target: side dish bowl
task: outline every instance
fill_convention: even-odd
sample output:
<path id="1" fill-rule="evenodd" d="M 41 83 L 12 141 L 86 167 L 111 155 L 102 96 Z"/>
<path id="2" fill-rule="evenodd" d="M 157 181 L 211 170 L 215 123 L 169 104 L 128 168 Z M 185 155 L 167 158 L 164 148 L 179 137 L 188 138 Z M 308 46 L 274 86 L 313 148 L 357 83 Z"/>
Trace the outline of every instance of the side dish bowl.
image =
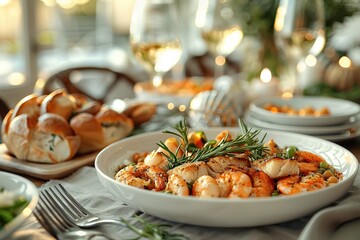
<path id="1" fill-rule="evenodd" d="M 38 201 L 39 196 L 37 187 L 33 183 L 26 179 L 20 176 L 6 172 L 0 171 L 0 188 L 6 189 L 8 191 L 14 192 L 18 196 L 22 196 L 29 201 L 27 206 L 13 219 L 3 227 L 0 231 L 0 239 L 5 239 L 10 236 L 13 232 L 21 226 L 25 220 L 29 217 L 36 206 Z"/>
<path id="2" fill-rule="evenodd" d="M 271 97 L 267 98 L 260 98 L 250 103 L 249 107 L 249 111 L 257 118 L 268 122 L 287 125 L 298 126 L 325 126 L 341 124 L 349 120 L 350 117 L 354 116 L 360 112 L 360 106 L 356 103 L 347 100 L 324 97 L 296 97 L 288 99 L 279 97 Z M 284 113 L 274 113 L 263 108 L 267 104 L 274 104 L 280 106 L 289 106 L 297 109 L 309 107 L 316 109 L 320 109 L 325 107 L 329 109 L 330 113 L 329 115 L 318 116 L 304 115 L 306 116 L 292 115 Z"/>
<path id="3" fill-rule="evenodd" d="M 137 209 L 154 216 L 172 221 L 195 225 L 217 227 L 249 227 L 279 223 L 296 219 L 312 213 L 334 202 L 346 193 L 352 185 L 358 170 L 358 162 L 355 156 L 339 145 L 317 138 L 299 134 L 270 131 L 264 131 L 260 134 L 266 134 L 266 140 L 273 139 L 282 147 L 293 145 L 303 150 L 307 150 L 318 154 L 325 158 L 330 164 L 343 173 L 343 180 L 337 184 L 321 190 L 296 195 L 264 198 L 232 199 L 217 198 L 213 199 L 203 199 L 192 197 L 181 197 L 169 194 L 140 189 L 120 183 L 114 180 L 114 176 L 119 166 L 129 162 L 134 152 L 142 152 L 157 149 L 156 143 L 166 140 L 170 135 L 160 132 L 154 132 L 138 135 L 121 140 L 108 146 L 99 153 L 95 160 L 95 166 L 99 180 L 117 199 Z M 213 138 L 225 128 L 214 128 L 204 131 L 209 139 Z M 240 130 L 236 128 L 226 128 L 235 134 Z"/>

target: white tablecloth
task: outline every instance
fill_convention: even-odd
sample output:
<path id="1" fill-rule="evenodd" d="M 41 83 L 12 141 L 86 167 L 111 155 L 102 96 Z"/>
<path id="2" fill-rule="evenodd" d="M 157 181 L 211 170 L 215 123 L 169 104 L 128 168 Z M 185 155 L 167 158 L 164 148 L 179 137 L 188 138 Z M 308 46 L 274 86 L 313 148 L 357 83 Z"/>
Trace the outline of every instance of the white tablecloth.
<path id="1" fill-rule="evenodd" d="M 296 239 L 305 240 L 310 239 L 323 240 L 339 239 L 343 240 L 360 239 L 360 172 L 358 175 L 351 190 L 340 200 L 338 204 L 330 206 L 318 212 L 314 215 L 305 217 L 292 221 L 280 224 L 249 228 L 217 228 L 201 227 L 165 221 L 145 214 L 141 216 L 154 223 L 161 223 L 172 224 L 170 231 L 183 234 L 187 236 L 192 240 L 213 240 L 249 239 L 254 240 L 259 239 L 288 239 L 286 240 Z M 86 208 L 92 212 L 102 217 L 121 218 L 131 217 L 137 211 L 124 205 L 105 189 L 98 180 L 94 167 L 83 167 L 70 176 L 61 180 L 52 180 L 43 185 L 46 186 L 61 182 L 68 191 Z M 11 238 L 16 240 L 25 239 L 53 239 L 40 225 L 33 215 L 26 222 Z M 116 239 L 128 239 L 133 235 L 127 230 L 115 225 L 107 225 L 98 228 L 108 233 Z"/>

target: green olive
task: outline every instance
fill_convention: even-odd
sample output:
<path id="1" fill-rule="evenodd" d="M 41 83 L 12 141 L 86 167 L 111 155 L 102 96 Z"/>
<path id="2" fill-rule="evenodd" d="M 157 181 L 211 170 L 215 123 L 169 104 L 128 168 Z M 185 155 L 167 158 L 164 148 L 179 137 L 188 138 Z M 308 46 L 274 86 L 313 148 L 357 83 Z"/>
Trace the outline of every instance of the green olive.
<path id="1" fill-rule="evenodd" d="M 328 167 L 327 163 L 325 162 L 321 162 L 319 166 L 321 168 L 327 169 Z"/>
<path id="2" fill-rule="evenodd" d="M 286 148 L 286 156 L 287 158 L 291 158 L 295 156 L 296 151 L 299 150 L 294 146 L 290 146 Z"/>

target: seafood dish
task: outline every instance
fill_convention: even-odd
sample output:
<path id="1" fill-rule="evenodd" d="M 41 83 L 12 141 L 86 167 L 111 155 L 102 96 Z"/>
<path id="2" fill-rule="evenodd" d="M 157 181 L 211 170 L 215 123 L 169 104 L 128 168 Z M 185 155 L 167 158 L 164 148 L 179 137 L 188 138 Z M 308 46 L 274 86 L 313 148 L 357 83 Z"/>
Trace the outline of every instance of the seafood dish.
<path id="1" fill-rule="evenodd" d="M 220 131 L 214 139 L 207 139 L 206 134 L 202 131 L 189 130 L 184 120 L 173 126 L 174 131 L 165 129 L 164 133 L 171 135 L 165 140 L 157 143 L 158 148 L 150 152 L 137 152 L 132 155 L 132 159 L 127 164 L 121 165 L 114 175 L 116 181 L 138 188 L 164 193 L 182 196 L 190 196 L 202 198 L 246 198 L 273 197 L 298 194 L 323 189 L 338 183 L 343 177 L 342 173 L 336 169 L 321 156 L 306 150 L 299 149 L 295 146 L 280 146 L 276 143 L 276 139 L 271 139 L 265 142 L 259 136 L 260 130 L 249 129 L 246 125 L 240 122 L 241 131 L 235 135 L 227 130 Z"/>
<path id="2" fill-rule="evenodd" d="M 103 149 L 96 157 L 94 165 L 100 182 L 115 198 L 133 208 L 162 219 L 188 224 L 211 227 L 253 227 L 284 222 L 307 216 L 337 201 L 349 191 L 357 175 L 359 164 L 355 156 L 344 148 L 334 143 L 319 138 L 306 135 L 287 132 L 264 130 L 258 131 L 251 128 L 245 130 L 241 127 L 216 127 L 204 129 L 199 128 L 187 129 L 177 125 L 184 135 L 166 125 L 163 131 L 149 132 L 125 138 L 110 145 Z M 253 195 L 263 192 L 261 187 L 255 191 L 253 182 L 252 188 L 243 189 L 242 193 L 251 194 L 247 197 L 234 197 L 230 195 L 223 197 L 192 196 L 195 180 L 193 184 L 188 184 L 188 190 L 184 185 L 175 174 L 180 175 L 178 171 L 188 166 L 199 171 L 180 171 L 180 173 L 196 173 L 203 176 L 185 175 L 186 179 L 199 179 L 194 191 L 201 193 L 202 188 L 208 193 L 217 192 L 216 188 L 212 189 L 217 183 L 216 177 L 211 176 L 215 170 L 223 166 L 222 155 L 232 156 L 234 158 L 247 157 L 238 167 L 233 163 L 230 167 L 227 161 L 238 160 L 228 158 L 224 167 L 228 175 L 237 175 L 247 179 L 243 172 L 252 180 L 251 173 L 259 172 L 260 167 L 274 182 L 274 189 L 269 197 L 257 197 Z M 313 181 L 320 177 L 325 179 L 325 187 L 298 193 L 289 190 L 292 184 L 289 178 L 279 186 L 285 193 L 279 192 L 278 181 L 286 177 L 276 178 L 272 174 L 282 174 L 291 170 L 295 172 L 301 167 L 302 171 L 311 165 L 319 159 L 319 172 L 314 174 Z M 161 165 L 161 160 L 157 164 L 161 167 L 168 167 L 168 169 L 157 172 L 158 168 L 146 166 L 144 162 L 150 160 L 160 160 L 158 151 L 160 146 L 164 147 L 171 151 L 175 150 L 175 155 L 165 150 L 160 150 L 168 155 L 167 163 Z M 295 160 L 294 150 L 301 155 L 305 152 L 312 153 L 306 156 L 309 165 L 303 159 L 299 161 L 286 161 L 290 158 L 281 159 L 285 154 L 289 154 L 291 160 Z M 330 177 L 324 176 L 326 170 L 334 171 L 334 177 L 338 178 L 338 183 L 331 183 Z M 221 144 L 216 144 L 217 137 L 228 139 L 233 136 L 233 141 L 225 141 Z M 188 145 L 187 154 L 177 157 L 184 145 Z M 133 179 L 133 185 L 140 184 L 140 188 L 119 181 Z M 206 189 L 200 181 L 213 183 L 211 188 Z M 271 151 L 277 151 L 281 153 L 274 156 L 270 162 Z M 181 147 L 178 149 L 171 138 L 175 138 Z M 154 176 L 157 182 L 149 180 L 146 176 Z M 298 185 L 297 189 L 306 189 L 303 183 Z M 220 155 L 209 157 L 209 150 L 211 154 L 218 153 Z M 304 178 L 308 188 L 311 181 Z M 303 166 L 295 166 L 296 162 L 302 162 Z M 205 161 L 210 158 L 215 158 L 214 162 Z M 248 163 L 249 159 L 251 168 L 243 166 Z M 124 170 L 125 176 L 119 172 L 127 168 L 128 172 Z M 245 145 L 238 144 L 242 141 L 246 141 Z M 194 163 L 186 163 L 191 158 Z M 281 161 L 290 165 L 280 165 Z M 188 196 L 179 196 L 183 193 L 188 194 Z M 312 155 L 316 155 L 315 159 L 310 159 Z M 226 180 L 220 183 L 226 186 Z M 222 146 L 222 148 L 212 148 L 215 146 Z M 207 141 L 200 140 L 205 136 Z M 208 176 L 214 178 L 216 183 L 212 180 Z M 230 177 L 222 176 L 225 180 Z M 201 171 L 208 171 L 206 175 Z M 181 140 L 187 139 L 187 143 Z M 208 167 L 212 163 L 212 169 Z M 249 172 L 243 171 L 248 168 Z"/>

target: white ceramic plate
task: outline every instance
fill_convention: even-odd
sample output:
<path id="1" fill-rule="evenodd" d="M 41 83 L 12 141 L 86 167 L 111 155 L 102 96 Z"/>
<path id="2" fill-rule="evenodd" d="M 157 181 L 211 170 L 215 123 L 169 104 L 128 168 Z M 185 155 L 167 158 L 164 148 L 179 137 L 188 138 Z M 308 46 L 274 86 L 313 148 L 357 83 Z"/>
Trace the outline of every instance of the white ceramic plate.
<path id="1" fill-rule="evenodd" d="M 301 126 L 326 126 L 340 124 L 348 121 L 350 117 L 360 113 L 360 106 L 356 103 L 341 99 L 322 97 L 297 97 L 289 99 L 274 97 L 271 98 L 260 98 L 250 103 L 249 110 L 256 117 L 265 121 L 279 124 Z M 281 106 L 286 105 L 291 106 L 297 109 L 311 106 L 316 109 L 319 109 L 326 106 L 330 111 L 331 114 L 326 116 L 298 116 L 281 113 L 273 113 L 263 108 L 266 103 L 276 104 Z"/>
<path id="2" fill-rule="evenodd" d="M 29 217 L 33 210 L 36 206 L 38 201 L 38 190 L 35 185 L 28 180 L 24 178 L 17 175 L 5 172 L 0 171 L 0 188 L 3 188 L 9 191 L 15 192 L 18 195 L 24 196 L 29 202 L 28 206 L 17 216 L 10 222 L 4 226 L 4 227 L 0 232 L 0 239 L 4 239 L 12 234 L 16 229 L 20 227 L 27 217 Z"/>
<path id="3" fill-rule="evenodd" d="M 201 199 L 193 197 L 183 197 L 140 189 L 117 182 L 113 179 L 119 165 L 123 165 L 125 160 L 130 160 L 133 153 L 157 149 L 157 143 L 166 139 L 169 135 L 159 132 L 152 132 L 127 138 L 112 144 L 101 151 L 95 159 L 95 166 L 100 182 L 115 196 L 121 201 L 135 208 L 157 217 L 172 221 L 196 225 L 218 227 L 248 227 L 272 224 L 288 221 L 310 214 L 334 202 L 346 193 L 352 185 L 358 170 L 358 162 L 354 155 L 340 146 L 321 139 L 299 134 L 268 131 L 266 139 L 274 138 L 280 146 L 294 145 L 303 150 L 308 150 L 321 155 L 337 169 L 343 173 L 344 179 L 336 185 L 317 191 L 290 196 L 249 199 Z M 205 130 L 209 139 L 213 138 L 223 129 L 219 128 Z M 229 129 L 235 134 L 238 129 Z"/>
<path id="4" fill-rule="evenodd" d="M 353 126 L 351 123 L 351 129 L 347 128 L 339 131 L 338 130 L 343 128 L 343 125 L 327 126 L 322 127 L 318 126 L 317 127 L 297 126 L 283 125 L 265 122 L 251 117 L 252 114 L 246 113 L 243 120 L 249 125 L 259 129 L 270 130 L 275 130 L 279 131 L 288 132 L 300 133 L 318 137 L 322 139 L 335 142 L 339 142 L 349 140 L 360 136 L 360 120 Z M 326 129 L 329 129 L 329 132 L 326 132 Z M 333 131 L 336 129 L 338 131 Z"/>
<path id="5" fill-rule="evenodd" d="M 293 132 L 314 135 L 321 135 L 319 134 L 327 135 L 340 133 L 346 131 L 350 129 L 355 129 L 360 127 L 360 115 L 351 117 L 348 121 L 344 122 L 343 124 L 327 126 L 296 126 L 288 125 L 273 123 L 261 120 L 253 116 L 250 112 L 246 112 L 244 116 L 244 120 L 249 124 L 262 128 L 276 130 Z"/>

